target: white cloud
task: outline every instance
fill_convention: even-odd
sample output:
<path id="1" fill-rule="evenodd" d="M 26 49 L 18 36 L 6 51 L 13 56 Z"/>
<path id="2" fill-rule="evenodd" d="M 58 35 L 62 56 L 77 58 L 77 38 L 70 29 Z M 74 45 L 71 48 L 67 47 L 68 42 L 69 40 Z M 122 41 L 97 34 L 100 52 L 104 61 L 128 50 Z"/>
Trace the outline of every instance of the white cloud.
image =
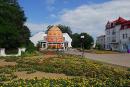
<path id="1" fill-rule="evenodd" d="M 46 0 L 46 2 L 49 6 L 50 5 L 54 4 L 56 0 Z"/>
<path id="2" fill-rule="evenodd" d="M 65 24 L 71 27 L 72 29 L 72 31 L 77 32 L 86 32 L 94 36 L 95 37 L 99 35 L 104 34 L 105 26 L 105 25 L 109 19 L 110 21 L 119 17 L 120 16 L 127 19 L 130 19 L 130 0 L 112 0 L 114 1 L 104 2 L 106 3 L 97 4 L 83 5 L 75 9 L 66 11 L 60 16 L 60 21 L 57 22 L 60 23 Z"/>
<path id="3" fill-rule="evenodd" d="M 111 21 L 115 19 L 116 19 L 120 16 L 129 20 L 130 20 L 130 0 L 113 0 L 111 1 L 99 4 L 94 4 L 84 5 L 80 6 L 75 9 L 71 10 L 63 9 L 64 10 L 58 13 L 60 14 L 56 17 L 59 17 L 59 21 L 57 21 L 53 24 L 64 24 L 71 27 L 73 32 L 78 32 L 78 33 L 82 32 L 86 32 L 92 35 L 95 37 L 99 35 L 104 34 L 105 26 L 105 25 L 109 19 Z M 46 26 L 49 24 L 37 24 L 27 23 L 27 24 L 30 29 L 32 33 L 33 34 L 40 31 L 43 31 L 43 29 L 47 30 Z M 54 17 L 53 13 L 51 16 Z"/>
<path id="4" fill-rule="evenodd" d="M 46 5 L 47 3 L 46 9 L 51 12 L 51 11 L 55 10 L 55 7 L 53 5 L 55 4 L 56 0 L 46 0 Z"/>
<path id="5" fill-rule="evenodd" d="M 56 7 L 48 5 L 46 8 L 49 12 L 51 12 L 56 9 L 54 8 Z"/>
<path id="6" fill-rule="evenodd" d="M 54 18 L 58 17 L 54 14 L 51 14 L 50 17 Z"/>
<path id="7" fill-rule="evenodd" d="M 48 30 L 47 29 L 48 24 L 41 24 L 29 23 L 24 24 L 29 27 L 28 28 L 30 29 L 32 35 L 38 32 L 44 31 Z"/>

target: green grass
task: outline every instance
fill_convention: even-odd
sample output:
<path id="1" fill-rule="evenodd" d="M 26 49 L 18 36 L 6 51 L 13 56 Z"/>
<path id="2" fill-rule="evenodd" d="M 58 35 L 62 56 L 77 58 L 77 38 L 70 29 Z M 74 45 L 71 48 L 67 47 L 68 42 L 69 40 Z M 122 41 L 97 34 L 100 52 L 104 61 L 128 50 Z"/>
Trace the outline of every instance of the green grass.
<path id="1" fill-rule="evenodd" d="M 84 48 L 84 52 L 97 54 L 115 54 L 120 53 L 116 51 L 104 50 L 99 50 L 93 49 L 89 50 L 85 49 Z M 77 48 L 77 50 L 82 51 L 83 51 L 81 48 Z"/>
<path id="2" fill-rule="evenodd" d="M 111 51 L 103 50 L 91 50 L 90 53 L 103 54 L 116 54 L 120 52 Z"/>

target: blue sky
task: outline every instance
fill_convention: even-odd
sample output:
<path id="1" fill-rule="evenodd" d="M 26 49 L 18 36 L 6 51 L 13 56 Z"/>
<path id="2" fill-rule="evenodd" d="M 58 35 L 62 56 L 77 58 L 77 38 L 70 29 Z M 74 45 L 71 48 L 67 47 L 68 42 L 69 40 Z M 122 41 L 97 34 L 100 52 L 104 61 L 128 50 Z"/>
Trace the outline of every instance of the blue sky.
<path id="1" fill-rule="evenodd" d="M 57 16 L 61 13 L 60 12 L 64 11 L 65 10 L 70 10 L 70 9 L 72 10 L 82 5 L 89 4 L 102 3 L 107 1 L 111 1 L 109 0 L 19 0 L 20 6 L 23 7 L 23 8 L 25 12 L 26 16 L 29 19 L 26 21 L 34 23 L 50 23 L 50 24 L 55 22 L 59 20 Z"/>
<path id="2" fill-rule="evenodd" d="M 32 33 L 33 34 L 44 30 L 45 31 L 47 26 L 49 25 L 56 24 L 63 24 L 71 27 L 71 30 L 75 33 L 85 32 L 90 34 L 91 35 L 95 38 L 100 35 L 104 34 L 105 32 L 105 25 L 109 19 L 109 21 L 111 21 L 116 19 L 120 16 L 126 19 L 130 20 L 130 9 L 129 11 L 130 5 L 130 0 L 19 0 L 19 3 L 22 8 L 23 6 L 23 9 L 27 18 L 27 19 L 26 25 L 28 26 Z"/>

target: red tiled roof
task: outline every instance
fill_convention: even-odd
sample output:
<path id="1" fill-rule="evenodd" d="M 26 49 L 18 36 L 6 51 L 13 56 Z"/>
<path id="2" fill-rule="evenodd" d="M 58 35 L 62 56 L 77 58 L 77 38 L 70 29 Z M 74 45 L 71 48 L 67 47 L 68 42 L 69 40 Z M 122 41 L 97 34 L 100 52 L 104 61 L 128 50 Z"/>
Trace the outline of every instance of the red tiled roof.
<path id="1" fill-rule="evenodd" d="M 120 30 L 130 29 L 130 21 L 126 21 L 128 22 L 123 23 L 121 26 Z"/>
<path id="2" fill-rule="evenodd" d="M 127 20 L 121 17 L 120 17 L 116 20 L 112 22 L 115 23 L 122 23 L 127 21 Z"/>
<path id="3" fill-rule="evenodd" d="M 124 26 L 129 25 L 128 27 L 130 27 L 130 21 L 127 20 L 121 17 L 118 18 L 118 19 L 111 22 L 108 21 L 106 25 L 106 29 L 110 29 L 114 27 L 115 27 L 115 25 L 121 24 L 121 30 L 124 29 Z M 107 28 L 108 24 L 110 24 L 109 28 L 108 26 Z"/>

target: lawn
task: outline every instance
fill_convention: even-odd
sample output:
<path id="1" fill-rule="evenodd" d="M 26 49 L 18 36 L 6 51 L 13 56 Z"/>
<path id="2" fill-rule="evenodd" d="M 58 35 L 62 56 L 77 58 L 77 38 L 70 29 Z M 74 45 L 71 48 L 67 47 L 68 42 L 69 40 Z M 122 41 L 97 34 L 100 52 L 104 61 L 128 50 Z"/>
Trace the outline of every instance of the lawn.
<path id="1" fill-rule="evenodd" d="M 92 50 L 91 53 L 102 54 L 116 54 L 120 52 L 106 50 Z"/>
<path id="2" fill-rule="evenodd" d="M 121 52 L 107 50 L 99 50 L 94 49 L 90 50 L 84 50 L 84 52 L 95 54 L 119 54 Z M 81 49 L 81 51 L 82 51 L 82 50 Z"/>
<path id="3" fill-rule="evenodd" d="M 125 67 L 116 66 L 90 60 L 85 58 L 81 58 L 80 56 L 64 54 L 58 53 L 58 55 L 56 55 L 56 52 L 46 52 L 42 53 L 36 53 L 32 55 L 34 56 L 29 55 L 25 55 L 21 57 L 14 57 L 0 58 L 3 59 L 7 62 L 16 62 L 16 65 L 8 65 L 0 67 L 0 85 L 2 85 L 4 87 L 13 86 L 15 87 L 20 86 L 24 86 L 28 85 L 30 87 L 30 86 L 39 87 L 49 87 L 53 85 L 55 87 L 91 87 L 89 86 L 98 87 L 113 87 L 126 86 L 130 86 L 130 69 Z M 36 78 L 23 78 L 16 74 L 14 74 L 19 72 L 26 72 L 25 74 L 29 75 L 28 76 L 33 74 Z M 36 73 L 37 73 L 39 72 L 43 75 L 39 76 L 44 78 L 39 78 Z M 51 76 L 49 78 L 45 77 L 44 76 L 45 75 Z M 56 77 L 52 76 L 55 75 L 56 75 Z"/>
<path id="4" fill-rule="evenodd" d="M 96 54 L 119 54 L 121 52 L 107 50 L 101 50 L 93 49 L 89 50 L 85 49 L 84 50 L 84 52 Z M 79 50 L 81 53 L 83 50 L 83 49 L 79 48 L 76 50 Z"/>

